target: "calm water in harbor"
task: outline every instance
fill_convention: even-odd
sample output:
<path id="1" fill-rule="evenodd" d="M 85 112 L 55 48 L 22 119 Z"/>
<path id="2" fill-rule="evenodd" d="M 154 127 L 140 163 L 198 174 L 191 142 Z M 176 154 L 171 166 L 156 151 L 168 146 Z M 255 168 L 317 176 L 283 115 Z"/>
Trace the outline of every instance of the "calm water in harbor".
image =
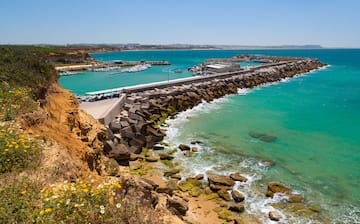
<path id="1" fill-rule="evenodd" d="M 331 66 L 290 80 L 249 90 L 239 90 L 239 94 L 226 97 L 210 104 L 205 103 L 189 111 L 179 114 L 178 118 L 169 122 L 167 140 L 175 145 L 179 143 L 188 143 L 192 140 L 200 140 L 204 142 L 202 152 L 190 159 L 183 159 L 188 175 L 213 169 L 215 165 L 223 164 L 226 169 L 218 172 L 228 173 L 237 170 L 251 178 L 249 183 L 239 188 L 248 198 L 246 208 L 265 217 L 270 201 L 263 196 L 269 181 L 281 182 L 304 194 L 309 204 L 321 207 L 323 214 L 332 218 L 333 222 L 344 223 L 360 223 L 360 66 L 360 50 L 289 50 L 219 51 L 215 50 L 203 51 L 145 51 L 102 53 L 92 55 L 99 60 L 168 60 L 172 66 L 154 66 L 150 69 L 142 72 L 122 75 L 109 75 L 109 72 L 87 72 L 80 75 L 63 77 L 59 80 L 63 86 L 79 94 L 86 92 L 150 82 L 167 80 L 169 75 L 171 79 L 191 76 L 186 69 L 208 58 L 229 57 L 243 53 L 251 53 L 282 56 L 311 57 L 317 58 Z M 268 143 L 253 138 L 248 134 L 253 131 L 275 136 L 278 140 Z M 289 222 L 304 223 L 300 217 L 288 217 L 285 211 L 281 211 Z M 270 168 L 266 166 L 266 159 L 275 162 L 275 166 Z M 170 73 L 166 71 L 181 68 L 183 73 Z"/>

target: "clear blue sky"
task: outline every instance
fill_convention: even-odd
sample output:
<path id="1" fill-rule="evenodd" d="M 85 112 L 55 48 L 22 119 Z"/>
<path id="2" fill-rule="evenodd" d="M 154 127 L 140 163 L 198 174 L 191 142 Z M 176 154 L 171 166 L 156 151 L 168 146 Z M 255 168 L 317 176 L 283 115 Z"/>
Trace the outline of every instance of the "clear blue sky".
<path id="1" fill-rule="evenodd" d="M 155 44 L 187 43 L 196 44 L 226 44 L 249 45 L 320 44 L 326 47 L 360 47 L 360 0 L 214 0 L 0 0 L 0 44 L 32 44 L 45 43 L 56 44 L 79 43 L 132 43 Z"/>

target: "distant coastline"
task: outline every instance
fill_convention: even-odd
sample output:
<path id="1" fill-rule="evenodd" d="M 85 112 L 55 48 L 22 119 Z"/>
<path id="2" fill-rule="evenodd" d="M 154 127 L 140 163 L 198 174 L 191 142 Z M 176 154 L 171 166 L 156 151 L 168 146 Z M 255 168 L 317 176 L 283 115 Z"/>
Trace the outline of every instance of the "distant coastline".
<path id="1" fill-rule="evenodd" d="M 169 45 L 162 44 L 150 45 L 144 44 L 140 44 L 134 43 L 136 44 L 82 44 L 60 45 L 54 45 L 42 44 L 38 45 L 57 49 L 64 51 L 83 51 L 88 53 L 109 52 L 125 51 L 156 50 L 262 50 L 277 49 L 275 50 L 284 49 L 325 49 L 320 45 L 282 45 L 276 46 L 246 45 L 206 45 L 184 44 L 167 44 Z"/>

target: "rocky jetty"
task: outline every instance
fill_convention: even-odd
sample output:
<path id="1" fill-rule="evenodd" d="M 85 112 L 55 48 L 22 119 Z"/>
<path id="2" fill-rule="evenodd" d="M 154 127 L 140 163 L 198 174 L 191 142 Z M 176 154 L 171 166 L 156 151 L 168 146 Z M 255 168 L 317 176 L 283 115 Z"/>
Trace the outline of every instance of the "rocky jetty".
<path id="1" fill-rule="evenodd" d="M 112 141 L 126 146 L 129 152 L 137 154 L 141 153 L 143 147 L 151 149 L 164 138 L 165 132 L 160 128 L 166 119 L 173 116 L 177 113 L 193 107 L 204 101 L 210 102 L 211 101 L 229 94 L 236 94 L 239 88 L 251 88 L 264 83 L 277 82 L 284 78 L 290 77 L 316 69 L 325 65 L 314 59 L 305 59 L 293 62 L 261 68 L 245 74 L 234 75 L 226 78 L 215 78 L 207 81 L 195 82 L 190 84 L 151 89 L 147 89 L 143 91 L 138 90 L 125 92 L 127 94 L 125 103 L 120 114 L 109 124 L 109 133 L 110 138 L 107 143 L 105 153 L 113 157 L 120 152 L 118 145 L 109 143 Z M 190 150 L 184 144 L 178 147 L 183 150 Z M 121 159 L 130 157 L 123 154 Z"/>

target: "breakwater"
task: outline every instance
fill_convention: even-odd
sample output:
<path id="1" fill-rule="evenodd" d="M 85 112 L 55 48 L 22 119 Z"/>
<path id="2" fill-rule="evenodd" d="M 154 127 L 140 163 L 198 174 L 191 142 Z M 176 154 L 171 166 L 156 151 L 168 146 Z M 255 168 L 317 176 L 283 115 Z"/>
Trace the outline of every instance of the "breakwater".
<path id="1" fill-rule="evenodd" d="M 130 153 L 140 153 L 143 147 L 152 148 L 164 138 L 165 132 L 159 127 L 168 118 L 175 115 L 180 112 L 193 107 L 199 104 L 204 100 L 208 102 L 226 95 L 232 94 L 236 94 L 239 88 L 251 88 L 266 83 L 277 82 L 284 78 L 292 77 L 324 66 L 324 64 L 315 59 L 303 59 L 295 61 L 264 65 L 248 71 L 235 72 L 194 79 L 185 80 L 181 82 L 162 83 L 154 85 L 146 85 L 138 87 L 122 89 L 126 96 L 125 103 L 119 104 L 120 112 L 109 124 L 109 133 L 110 139 L 105 144 L 104 152 L 119 162 L 129 161 L 130 157 Z M 115 105 L 112 109 L 116 109 Z"/>

